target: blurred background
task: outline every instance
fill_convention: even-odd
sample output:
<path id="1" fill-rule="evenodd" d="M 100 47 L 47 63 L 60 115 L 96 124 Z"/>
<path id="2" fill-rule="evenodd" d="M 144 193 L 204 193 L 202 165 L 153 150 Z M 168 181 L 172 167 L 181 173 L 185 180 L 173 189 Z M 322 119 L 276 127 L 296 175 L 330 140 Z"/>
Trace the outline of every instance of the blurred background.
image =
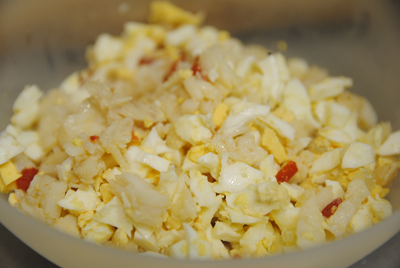
<path id="1" fill-rule="evenodd" d="M 260 44 L 276 51 L 280 50 L 288 57 L 294 56 L 304 58 L 310 63 L 326 68 L 330 74 L 348 76 L 354 78 L 354 92 L 366 96 L 376 108 L 380 120 L 391 120 L 394 129 L 400 129 L 400 0 L 279 0 L 209 0 L 199 1 L 171 0 L 179 6 L 194 12 L 201 10 L 207 14 L 205 24 L 230 31 L 232 35 L 246 43 Z M 145 22 L 150 1 L 118 0 L 72 0 L 68 1 L 36 0 L 0 0 L 0 129 L 4 129 L 11 115 L 12 102 L 25 84 L 36 84 L 45 91 L 55 87 L 70 73 L 85 67 L 85 47 L 93 42 L 100 33 L 106 32 L 117 35 L 121 33 L 124 22 L 133 20 Z M 5 267 L 55 267 L 25 246 L 2 226 L 0 226 L 0 266 Z M 400 267 L 400 257 L 397 253 L 400 243 L 399 233 L 385 245 L 352 267 Z M 391 201 L 396 208 L 400 206 L 399 179 L 391 194 Z"/>

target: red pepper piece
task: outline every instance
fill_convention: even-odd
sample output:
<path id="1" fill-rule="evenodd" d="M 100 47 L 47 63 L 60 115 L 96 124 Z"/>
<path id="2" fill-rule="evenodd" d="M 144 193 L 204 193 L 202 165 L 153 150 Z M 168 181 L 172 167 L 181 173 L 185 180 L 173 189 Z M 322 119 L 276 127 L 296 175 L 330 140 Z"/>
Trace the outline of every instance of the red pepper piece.
<path id="1" fill-rule="evenodd" d="M 165 75 L 164 82 L 168 80 L 171 75 L 176 71 L 178 62 L 179 62 L 179 58 L 178 60 L 175 60 L 173 64 L 172 64 L 170 69 L 166 76 Z"/>
<path id="2" fill-rule="evenodd" d="M 95 135 L 91 136 L 90 137 L 90 141 L 93 143 L 99 140 L 101 138 L 99 136 Z"/>
<path id="3" fill-rule="evenodd" d="M 208 80 L 206 76 L 202 73 L 202 69 L 200 64 L 199 63 L 199 56 L 196 56 L 196 57 L 193 64 L 191 69 L 193 73 L 193 75 L 196 75 L 196 73 L 199 73 L 201 77 L 205 80 Z"/>
<path id="4" fill-rule="evenodd" d="M 170 69 L 166 76 L 165 75 L 163 82 L 164 80 L 164 82 L 168 80 L 171 75 L 176 71 L 178 63 L 180 62 L 178 61 L 182 61 L 182 62 L 186 61 L 186 58 L 184 54 L 182 53 L 181 52 L 181 57 L 173 62 L 173 64 L 172 64 Z"/>
<path id="5" fill-rule="evenodd" d="M 296 163 L 293 161 L 289 161 L 277 174 L 276 176 L 277 180 L 278 183 L 287 182 L 297 173 L 298 169 Z"/>
<path id="6" fill-rule="evenodd" d="M 152 58 L 148 58 L 144 57 L 145 58 L 141 58 L 139 62 L 139 65 L 143 65 L 150 64 L 156 60 Z"/>
<path id="7" fill-rule="evenodd" d="M 322 215 L 327 218 L 331 217 L 336 211 L 338 207 L 342 202 L 342 199 L 340 198 L 336 198 L 330 203 L 322 210 Z"/>
<path id="8" fill-rule="evenodd" d="M 31 167 L 33 168 L 26 168 L 21 171 L 22 177 L 21 177 L 16 181 L 17 185 L 17 188 L 25 191 L 29 188 L 30 184 L 34 177 L 38 172 L 38 169 Z"/>

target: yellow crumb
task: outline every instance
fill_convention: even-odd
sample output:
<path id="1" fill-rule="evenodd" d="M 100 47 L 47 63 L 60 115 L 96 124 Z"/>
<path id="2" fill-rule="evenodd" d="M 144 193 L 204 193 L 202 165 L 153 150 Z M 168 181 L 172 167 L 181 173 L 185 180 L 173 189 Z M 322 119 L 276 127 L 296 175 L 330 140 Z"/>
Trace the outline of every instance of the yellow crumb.
<path id="1" fill-rule="evenodd" d="M 170 46 L 166 45 L 168 46 L 165 46 L 164 50 L 167 57 L 173 60 L 176 60 L 180 58 L 181 56 L 179 51 L 176 47 Z"/>
<path id="2" fill-rule="evenodd" d="M 0 176 L 4 184 L 4 185 L 8 185 L 13 182 L 15 181 L 23 175 L 19 173 L 14 164 L 10 161 L 9 161 L 1 165 L 0 166 Z"/>
<path id="3" fill-rule="evenodd" d="M 72 143 L 76 146 L 78 146 L 76 147 L 82 146 L 83 141 L 79 138 L 76 137 L 72 139 Z"/>
<path id="4" fill-rule="evenodd" d="M 360 179 L 364 180 L 365 183 L 369 190 L 373 190 L 376 186 L 375 176 L 373 172 L 365 168 L 360 168 L 356 170 L 349 172 L 348 177 L 349 180 L 352 181 L 355 179 Z"/>
<path id="5" fill-rule="evenodd" d="M 198 158 L 210 152 L 212 152 L 207 146 L 203 144 L 204 145 L 195 146 L 191 147 L 187 154 L 188 159 L 192 161 L 193 162 L 197 163 Z"/>
<path id="6" fill-rule="evenodd" d="M 279 118 L 289 123 L 290 123 L 295 120 L 295 116 L 294 115 L 291 111 L 280 107 L 274 111 L 272 113 Z"/>
<path id="7" fill-rule="evenodd" d="M 193 71 L 190 69 L 180 69 L 179 71 L 178 69 L 178 73 L 177 71 L 179 77 L 183 78 L 181 79 L 186 79 L 192 76 L 193 76 Z"/>
<path id="8" fill-rule="evenodd" d="M 288 160 L 288 157 L 283 146 L 279 140 L 274 130 L 271 129 L 267 127 L 264 130 L 261 141 L 262 146 L 268 150 L 271 154 L 273 154 L 278 163 L 280 164 Z"/>
<path id="9" fill-rule="evenodd" d="M 225 104 L 223 103 L 219 103 L 215 109 L 213 115 L 212 114 L 212 119 L 216 126 L 216 127 L 220 127 L 226 118 L 228 114 L 229 107 Z"/>
<path id="10" fill-rule="evenodd" d="M 144 124 L 145 128 L 151 128 L 149 127 L 153 126 L 154 122 L 150 120 L 150 119 L 146 117 L 144 121 Z"/>
<path id="11" fill-rule="evenodd" d="M 17 186 L 16 181 L 13 182 L 7 185 L 6 185 L 2 182 L 4 181 L 0 179 L 0 192 L 5 193 L 9 193 L 15 190 L 16 188 L 17 190 Z"/>
<path id="12" fill-rule="evenodd" d="M 150 6 L 150 14 L 148 19 L 150 23 L 158 24 L 156 23 L 164 24 L 168 24 L 176 27 L 180 25 L 187 24 L 200 25 L 204 19 L 204 15 L 201 13 L 194 14 L 190 12 L 184 10 L 166 1 L 153 1 Z"/>
<path id="13" fill-rule="evenodd" d="M 108 183 L 104 183 L 100 185 L 100 190 L 99 190 L 103 200 L 104 204 L 107 204 L 114 196 L 114 195 L 110 189 L 110 185 Z"/>
<path id="14" fill-rule="evenodd" d="M 132 80 L 134 76 L 134 72 L 132 70 L 125 68 L 114 68 L 116 69 L 111 69 L 108 74 L 111 79 L 117 79 L 128 80 Z"/>

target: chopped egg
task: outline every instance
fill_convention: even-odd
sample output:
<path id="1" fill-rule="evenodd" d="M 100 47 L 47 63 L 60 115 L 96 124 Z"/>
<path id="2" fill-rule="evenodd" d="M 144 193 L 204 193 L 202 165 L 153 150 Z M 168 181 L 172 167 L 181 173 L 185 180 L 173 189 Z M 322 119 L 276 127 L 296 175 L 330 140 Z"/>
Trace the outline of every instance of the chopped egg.
<path id="1" fill-rule="evenodd" d="M 369 164 L 374 162 L 375 160 L 373 153 L 372 147 L 369 145 L 364 143 L 358 142 L 353 142 L 345 149 L 343 157 L 341 166 L 343 169 L 352 168 L 357 168 L 368 165 Z"/>
<path id="2" fill-rule="evenodd" d="M 301 249 L 309 248 L 317 245 L 323 243 L 326 239 L 323 222 L 324 222 L 323 217 L 319 210 L 319 209 L 315 195 L 312 195 L 301 207 L 297 224 L 296 234 L 297 238 L 297 243 Z"/>
<path id="3" fill-rule="evenodd" d="M 39 88 L 38 86 L 34 85 L 30 86 L 26 86 L 15 101 L 13 105 L 13 110 L 17 112 L 25 109 L 31 105 L 36 102 L 42 97 L 43 93 Z"/>
<path id="4" fill-rule="evenodd" d="M 159 134 L 158 133 L 156 128 L 153 128 L 150 132 L 146 137 L 141 145 L 142 150 L 146 151 L 146 152 L 158 155 L 162 154 L 167 152 L 171 150 L 165 145 L 165 141 L 161 139 Z"/>
<path id="5" fill-rule="evenodd" d="M 279 140 L 279 139 L 276 134 L 273 130 L 267 127 L 264 130 L 262 137 L 261 143 L 275 158 L 278 162 L 278 163 L 282 163 L 288 160 L 288 157 L 284 147 Z"/>
<path id="6" fill-rule="evenodd" d="M 252 103 L 246 101 L 242 101 L 234 105 L 230 108 L 230 112 L 228 116 L 225 120 L 221 127 L 222 132 L 226 134 L 234 131 L 238 129 L 245 124 L 250 120 L 254 119 L 258 116 L 267 116 L 270 110 L 269 106 Z"/>
<path id="7" fill-rule="evenodd" d="M 214 227 L 213 228 L 213 232 L 214 236 L 221 240 L 231 242 L 239 242 L 244 233 L 244 232 L 243 228 L 239 227 L 240 225 L 235 226 L 232 224 L 227 223 L 222 221 L 217 221 Z"/>
<path id="8" fill-rule="evenodd" d="M 188 142 L 194 145 L 201 143 L 206 143 L 211 139 L 212 135 L 211 131 L 207 127 L 204 122 L 202 117 L 199 115 L 185 115 L 181 117 L 174 123 L 174 127 L 179 137 Z"/>
<path id="9" fill-rule="evenodd" d="M 212 119 L 216 127 L 221 127 L 222 124 L 225 120 L 228 115 L 228 112 L 229 108 L 226 104 L 222 103 L 219 103 L 215 109 L 213 114 Z"/>
<path id="10" fill-rule="evenodd" d="M 289 196 L 287 190 L 282 186 L 275 182 L 270 181 L 258 184 L 251 184 L 242 190 L 230 195 L 227 195 L 226 200 L 228 207 L 232 208 L 243 213 L 243 214 L 261 218 L 262 216 L 267 214 L 274 210 L 279 209 L 289 203 Z"/>
<path id="11" fill-rule="evenodd" d="M 4 184 L 6 186 L 10 184 L 15 181 L 23 175 L 21 174 L 20 174 L 14 164 L 10 161 L 0 165 L 0 177 Z"/>
<path id="12" fill-rule="evenodd" d="M 343 77 L 329 77 L 331 78 L 327 78 L 320 82 L 310 87 L 309 91 L 310 97 L 312 101 L 317 101 L 332 97 L 334 97 L 340 94 L 344 91 L 345 88 L 350 87 L 354 84 L 351 78 Z"/>
<path id="13" fill-rule="evenodd" d="M 341 153 L 343 149 L 342 148 L 338 148 L 331 151 L 326 152 L 319 156 L 314 162 L 309 172 L 312 174 L 320 173 L 329 171 L 337 166 L 341 163 Z"/>
<path id="14" fill-rule="evenodd" d="M 132 146 L 126 151 L 125 156 L 127 159 L 128 163 L 135 162 L 148 165 L 149 166 L 160 172 L 162 172 L 167 171 L 170 165 L 169 161 L 163 158 L 153 154 L 148 153 L 144 151 L 143 151 L 136 146 Z"/>
<path id="15" fill-rule="evenodd" d="M 284 137 L 290 140 L 293 140 L 295 136 L 295 129 L 288 123 L 280 119 L 274 115 L 269 113 L 268 117 L 264 118 L 260 117 L 260 119 L 273 129 L 282 137 Z"/>
<path id="16" fill-rule="evenodd" d="M 10 160 L 13 157 L 21 153 L 25 150 L 24 146 L 23 146 L 16 141 L 12 136 L 7 136 L 5 137 L 1 137 L 0 140 L 0 164 L 3 164 Z"/>
<path id="17" fill-rule="evenodd" d="M 111 60 L 118 58 L 120 55 L 124 45 L 122 41 L 118 38 L 112 36 L 108 34 L 101 34 L 97 39 L 93 49 L 94 56 L 97 61 L 100 62 Z"/>
<path id="18" fill-rule="evenodd" d="M 57 203 L 61 207 L 73 211 L 79 212 L 83 212 L 96 209 L 100 202 L 100 200 L 97 195 L 93 188 L 90 185 L 87 189 L 83 190 L 84 189 L 79 189 L 76 191 L 69 189 L 66 194 L 64 198 Z"/>
<path id="19" fill-rule="evenodd" d="M 114 233 L 114 228 L 109 225 L 102 223 L 99 222 L 95 220 L 91 220 L 82 230 L 82 234 L 84 238 L 85 239 L 92 242 L 103 243 L 109 240 L 110 240 Z"/>
<path id="20" fill-rule="evenodd" d="M 352 143 L 350 142 L 354 141 L 352 137 L 344 131 L 342 130 L 330 127 L 326 127 L 321 129 L 318 131 L 318 134 L 330 140 L 331 141 L 338 143 L 345 144 Z"/>
<path id="21" fill-rule="evenodd" d="M 380 155 L 391 155 L 400 154 L 400 131 L 396 131 L 398 132 L 391 133 L 391 134 L 385 141 L 378 150 L 377 153 Z"/>
<path id="22" fill-rule="evenodd" d="M 227 192 L 234 193 L 246 188 L 246 186 L 252 183 L 259 183 L 266 180 L 265 175 L 261 171 L 257 170 L 246 164 L 241 162 L 237 162 L 222 170 L 220 174 L 219 182 L 221 191 L 225 191 Z"/>
<path id="23" fill-rule="evenodd" d="M 203 16 L 201 13 L 193 14 L 178 7 L 168 2 L 160 1 L 155 1 L 150 5 L 151 11 L 149 21 L 152 23 L 165 23 L 174 25 L 185 24 L 191 24 L 198 25 L 203 21 Z"/>
<path id="24" fill-rule="evenodd" d="M 102 223 L 108 224 L 122 230 L 126 233 L 129 238 L 131 238 L 131 232 L 133 229 L 133 225 L 131 221 L 125 213 L 122 204 L 117 197 L 113 197 L 113 199 L 104 206 L 98 211 L 96 213 L 93 218 L 95 220 Z"/>
<path id="25" fill-rule="evenodd" d="M 191 170 L 190 173 L 190 188 L 195 197 L 196 200 L 200 207 L 210 207 L 213 205 L 215 194 L 212 189 L 209 182 L 208 183 L 207 177 L 203 175 L 198 171 Z"/>
<path id="26" fill-rule="evenodd" d="M 315 120 L 312 114 L 311 107 L 311 102 L 308 94 L 306 89 L 299 79 L 294 79 L 289 81 L 285 89 L 283 97 L 282 107 L 292 112 L 295 116 L 297 118 L 305 121 L 310 127 L 319 128 L 320 124 Z"/>

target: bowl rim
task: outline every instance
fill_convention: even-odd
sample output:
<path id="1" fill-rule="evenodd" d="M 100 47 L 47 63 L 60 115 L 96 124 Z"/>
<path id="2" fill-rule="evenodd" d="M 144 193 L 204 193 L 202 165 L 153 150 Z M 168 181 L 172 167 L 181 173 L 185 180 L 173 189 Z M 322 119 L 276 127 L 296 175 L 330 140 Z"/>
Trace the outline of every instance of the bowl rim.
<path id="1" fill-rule="evenodd" d="M 317 267 L 309 263 L 306 266 L 301 260 L 323 255 L 325 251 L 332 252 L 348 250 L 346 243 L 356 244 L 363 241 L 363 237 L 368 233 L 372 235 L 383 230 L 391 230 L 380 238 L 378 243 L 374 244 L 370 249 L 351 261 L 346 261 L 347 265 L 350 265 L 361 259 L 379 247 L 400 231 L 400 209 L 395 210 L 393 215 L 379 223 L 365 230 L 335 241 L 304 250 L 297 250 L 293 252 L 273 255 L 266 257 L 250 259 L 206 260 L 182 260 L 169 258 L 165 256 L 148 253 L 134 253 L 121 249 L 97 244 L 74 237 L 52 227 L 37 219 L 31 217 L 20 210 L 11 206 L 6 200 L 0 197 L 0 222 L 12 233 L 36 252 L 59 266 L 61 263 L 44 252 L 38 250 L 37 246 L 32 245 L 32 241 L 28 241 L 17 230 L 16 226 L 12 226 L 10 218 L 24 223 L 21 225 L 28 225 L 31 231 L 37 230 L 55 238 L 56 239 L 63 239 L 62 243 L 75 244 L 101 256 L 106 255 L 112 256 L 116 258 L 132 261 L 139 261 L 148 263 L 152 267 L 164 266 L 170 264 L 176 267 L 205 267 L 217 267 L 222 263 L 230 265 L 232 267 L 244 267 L 244 265 L 250 265 L 257 266 L 261 264 L 265 267 L 279 265 L 294 261 L 299 263 L 296 267 Z M 334 259 L 339 255 L 333 254 Z M 341 267 L 336 265 L 334 267 Z"/>

